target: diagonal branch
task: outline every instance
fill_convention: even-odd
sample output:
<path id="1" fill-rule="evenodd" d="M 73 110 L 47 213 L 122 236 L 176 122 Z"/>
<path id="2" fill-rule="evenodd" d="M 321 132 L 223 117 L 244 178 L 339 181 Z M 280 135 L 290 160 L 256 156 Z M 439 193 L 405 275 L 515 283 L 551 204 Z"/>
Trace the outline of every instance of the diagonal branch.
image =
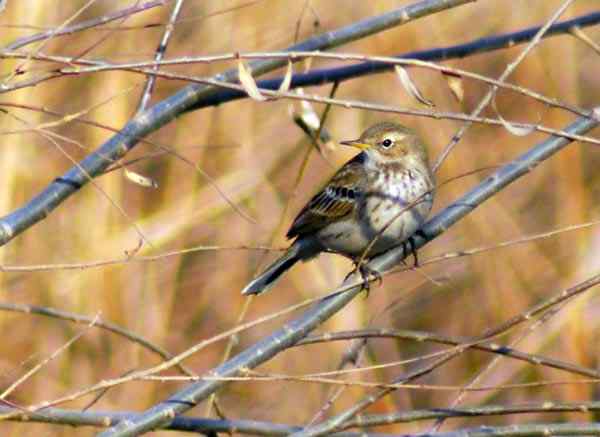
<path id="1" fill-rule="evenodd" d="M 463 58 L 475 54 L 507 48 L 530 41 L 537 35 L 542 27 L 536 26 L 513 32 L 477 39 L 467 43 L 431 49 L 398 54 L 394 58 L 409 64 L 411 60 L 425 62 L 440 61 Z M 313 86 L 335 83 L 360 77 L 384 72 L 394 68 L 388 61 L 381 62 L 377 59 L 367 60 L 356 57 L 356 61 L 365 61 L 358 64 L 349 66 L 315 69 L 305 73 L 294 74 L 289 88 Z M 110 64 L 99 60 L 77 59 L 62 56 L 40 55 L 31 55 L 0 48 L 0 58 L 23 58 L 29 56 L 33 59 L 52 62 L 88 66 L 70 72 L 71 74 L 119 69 L 125 69 L 150 75 L 153 71 L 142 68 L 156 66 L 156 61 L 121 64 Z M 552 24 L 542 36 L 543 39 L 562 34 L 574 34 L 575 30 L 600 23 L 600 12 L 594 12 Z M 278 57 L 297 61 L 304 57 L 303 53 L 309 53 L 314 57 L 328 57 L 334 59 L 351 59 L 343 54 L 294 51 L 290 48 L 286 57 L 274 55 L 286 52 L 265 52 L 240 54 L 240 58 L 261 58 Z M 207 98 L 202 98 L 190 110 L 211 106 L 247 97 L 246 92 L 226 89 L 217 91 Z M 187 64 L 198 62 L 215 62 L 233 59 L 231 55 L 224 54 L 215 56 L 185 57 L 161 61 L 160 66 Z M 46 80 L 58 77 L 67 72 L 59 69 L 46 76 L 25 80 L 2 89 L 2 93 L 38 84 Z M 257 81 L 257 86 L 261 89 L 278 90 L 283 80 L 283 76 Z M 507 83 L 497 81 L 465 71 L 465 77 L 477 78 L 502 87 L 519 91 L 524 89 Z M 452 68 L 435 65 L 442 71 L 448 71 Z M 168 77 L 158 71 L 157 76 Z M 180 80 L 186 80 L 185 76 L 181 76 Z M 573 110 L 573 107 L 564 109 Z M 551 102 L 555 105 L 559 102 Z"/>
<path id="2" fill-rule="evenodd" d="M 163 58 L 167 48 L 167 45 L 174 29 L 174 25 L 181 11 L 183 0 L 175 0 L 175 4 L 172 11 L 162 37 L 154 58 L 155 63 L 152 68 L 156 72 L 158 69 L 158 64 Z M 141 112 L 147 108 L 156 82 L 156 76 L 149 75 L 146 82 L 138 107 L 138 112 Z"/>
<path id="3" fill-rule="evenodd" d="M 64 35 L 68 35 L 88 29 L 100 26 L 150 9 L 159 6 L 164 6 L 167 0 L 153 0 L 127 8 L 106 15 L 81 22 L 71 26 L 61 28 L 57 30 L 53 29 L 25 37 L 19 39 L 6 46 L 6 50 L 15 50 L 35 42 Z"/>
<path id="4" fill-rule="evenodd" d="M 384 328 L 371 328 L 359 330 L 323 333 L 318 335 L 312 335 L 298 342 L 295 346 L 299 346 L 333 341 L 376 338 L 387 338 L 409 340 L 414 340 L 418 342 L 428 342 L 447 345 L 459 346 L 469 344 L 472 349 L 487 352 L 520 360 L 536 365 L 549 367 L 580 375 L 596 378 L 600 378 L 600 371 L 540 355 L 529 354 L 518 350 L 511 346 L 501 345 L 494 342 L 480 343 L 475 338 L 453 337 L 422 331 L 400 330 Z M 377 366 L 387 366 L 387 364 L 381 364 Z"/>
<path id="5" fill-rule="evenodd" d="M 189 385 L 166 400 L 143 413 L 131 422 L 121 424 L 101 434 L 103 436 L 132 436 L 148 430 L 167 425 L 178 415 L 188 410 L 218 390 L 226 382 L 217 380 L 221 377 L 229 377 L 237 375 L 245 369 L 256 367 L 296 343 L 310 332 L 348 304 L 353 298 L 361 292 L 362 282 L 360 275 L 355 274 L 350 277 L 333 293 L 323 299 L 296 319 L 291 321 L 272 334 L 211 371 L 207 374 L 217 379 L 210 381 L 201 381 Z M 550 137 L 492 174 L 469 192 L 435 216 L 423 228 L 423 234 L 415 237 L 415 248 L 418 249 L 444 232 L 452 225 L 471 212 L 482 203 L 568 145 L 571 141 L 562 137 Z M 406 257 L 403 246 L 399 246 L 369 261 L 367 266 L 371 269 L 381 272 L 389 271 Z M 579 134 L 584 133 L 600 124 L 600 107 L 594 111 L 596 118 L 581 117 L 564 129 L 568 132 Z M 319 432 L 318 427 L 310 431 Z"/>
<path id="6" fill-rule="evenodd" d="M 0 245 L 4 245 L 16 236 L 44 218 L 67 198 L 78 190 L 116 161 L 122 157 L 137 144 L 140 139 L 157 130 L 185 112 L 200 107 L 199 102 L 210 100 L 218 89 L 212 85 L 192 84 L 185 87 L 175 94 L 136 116 L 124 126 L 121 132 L 114 136 L 62 176 L 58 178 L 23 207 L 0 219 Z M 326 50 L 391 28 L 437 12 L 472 2 L 475 0 L 422 0 L 378 16 L 368 18 L 352 24 L 308 39 L 285 50 L 289 51 L 298 50 L 304 51 Z M 288 64 L 286 59 L 257 60 L 248 64 L 254 76 L 261 75 Z M 221 81 L 234 82 L 238 77 L 238 71 L 236 67 L 213 77 Z"/>
<path id="7" fill-rule="evenodd" d="M 474 341 L 467 344 L 462 344 L 450 350 L 444 355 L 429 364 L 393 379 L 387 387 L 383 387 L 375 393 L 367 396 L 345 411 L 319 425 L 293 434 L 294 437 L 316 436 L 329 434 L 345 426 L 346 422 L 378 400 L 400 387 L 408 387 L 407 383 L 430 373 L 474 345 Z M 486 341 L 518 324 L 528 320 L 533 316 L 557 304 L 563 303 L 577 295 L 582 293 L 600 284 L 600 273 L 569 288 L 550 298 L 524 313 L 514 317 L 498 326 L 488 330 L 476 339 Z"/>
<path id="8" fill-rule="evenodd" d="M 500 82 L 504 82 L 516 68 L 541 40 L 550 27 L 555 23 L 568 7 L 572 4 L 574 0 L 566 0 L 557 10 L 547 22 L 539 30 L 536 34 L 513 62 L 508 65 L 498 80 Z M 468 129 L 472 126 L 472 122 L 466 122 L 452 138 L 450 142 L 444 149 L 434 164 L 432 170 L 435 173 L 456 145 L 465 134 Z M 470 116 L 478 116 L 495 97 L 498 90 L 498 86 L 494 85 L 488 91 L 484 97 L 480 101 L 476 108 L 471 112 Z"/>
<path id="9" fill-rule="evenodd" d="M 510 47 L 530 41 L 540 30 L 541 26 L 535 26 L 518 31 L 487 37 L 480 38 L 467 43 L 432 49 L 405 53 L 397 55 L 397 58 L 427 61 L 440 61 L 465 58 L 472 55 Z M 314 86 L 343 81 L 392 70 L 394 66 L 388 63 L 380 62 L 363 62 L 355 65 L 320 69 L 314 69 L 306 73 L 294 74 L 290 88 Z M 562 21 L 553 25 L 544 33 L 543 38 L 569 33 L 575 27 L 580 28 L 600 24 L 600 12 L 594 12 L 568 20 Z M 215 105 L 246 97 L 245 93 L 233 90 L 223 89 L 206 98 L 203 98 L 197 102 L 193 109 Z M 282 77 L 257 81 L 257 86 L 261 89 L 277 90 L 282 82 Z"/>
<path id="10" fill-rule="evenodd" d="M 112 332 L 124 338 L 140 345 L 158 355 L 165 360 L 173 359 L 173 354 L 165 350 L 139 335 L 109 321 L 105 321 L 99 317 L 91 317 L 54 308 L 41 306 L 4 302 L 0 302 L 0 311 L 11 311 L 37 315 L 65 320 L 71 321 L 80 324 L 93 324 L 93 326 Z M 194 373 L 179 362 L 177 366 L 185 375 L 193 375 Z"/>

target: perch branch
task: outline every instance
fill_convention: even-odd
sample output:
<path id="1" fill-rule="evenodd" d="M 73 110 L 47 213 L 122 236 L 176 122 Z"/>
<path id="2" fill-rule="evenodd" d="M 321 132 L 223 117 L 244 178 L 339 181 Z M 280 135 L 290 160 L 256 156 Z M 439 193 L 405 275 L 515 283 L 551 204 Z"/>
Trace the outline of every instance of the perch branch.
<path id="1" fill-rule="evenodd" d="M 323 299 L 299 317 L 289 322 L 269 336 L 250 347 L 228 361 L 210 371 L 207 375 L 217 378 L 235 376 L 247 369 L 256 367 L 297 342 L 348 304 L 362 290 L 362 279 L 355 274 L 347 279 L 338 290 Z M 462 197 L 446 208 L 424 225 L 422 235 L 415 236 L 415 248 L 418 249 L 444 232 L 452 225 L 471 212 L 478 206 L 510 184 L 532 170 L 538 165 L 568 145 L 571 141 L 562 137 L 550 137 L 499 169 Z M 190 409 L 219 389 L 225 382 L 221 380 L 195 382 L 143 413 L 134 420 L 122 423 L 101 434 L 103 437 L 130 436 L 167 425 L 178 415 Z M 382 272 L 388 271 L 401 262 L 406 256 L 403 246 L 399 246 L 370 260 L 367 265 L 370 269 Z M 597 117 L 592 118 L 580 117 L 565 129 L 567 132 L 579 134 L 587 132 L 600 123 L 600 107 L 593 112 Z M 346 417 L 340 417 L 340 423 L 350 418 L 354 413 Z M 314 431 L 318 432 L 320 427 L 315 427 Z"/>

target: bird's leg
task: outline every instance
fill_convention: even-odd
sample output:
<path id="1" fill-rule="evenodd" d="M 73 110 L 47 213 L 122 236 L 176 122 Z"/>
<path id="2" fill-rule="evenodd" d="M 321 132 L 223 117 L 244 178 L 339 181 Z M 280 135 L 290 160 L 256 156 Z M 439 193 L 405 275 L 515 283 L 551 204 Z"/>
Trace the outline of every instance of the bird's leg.
<path id="1" fill-rule="evenodd" d="M 416 245 L 414 237 L 417 236 L 424 238 L 426 237 L 423 231 L 419 229 L 415 233 L 402 243 L 404 252 L 407 256 L 409 253 L 413 255 L 414 261 L 414 269 L 420 266 L 417 253 Z"/>
<path id="2" fill-rule="evenodd" d="M 417 268 L 419 265 L 418 257 L 413 237 L 411 236 L 406 240 L 402 243 L 404 252 L 408 257 L 408 254 L 412 254 L 414 261 L 413 268 Z"/>

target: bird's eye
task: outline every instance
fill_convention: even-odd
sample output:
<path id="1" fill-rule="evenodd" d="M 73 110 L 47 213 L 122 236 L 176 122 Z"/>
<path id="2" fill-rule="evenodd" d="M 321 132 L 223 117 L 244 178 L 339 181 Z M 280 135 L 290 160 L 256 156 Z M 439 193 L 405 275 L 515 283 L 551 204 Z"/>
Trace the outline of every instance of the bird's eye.
<path id="1" fill-rule="evenodd" d="M 393 143 L 391 139 L 387 138 L 389 139 L 385 139 L 381 144 L 384 148 L 388 148 L 392 146 Z"/>

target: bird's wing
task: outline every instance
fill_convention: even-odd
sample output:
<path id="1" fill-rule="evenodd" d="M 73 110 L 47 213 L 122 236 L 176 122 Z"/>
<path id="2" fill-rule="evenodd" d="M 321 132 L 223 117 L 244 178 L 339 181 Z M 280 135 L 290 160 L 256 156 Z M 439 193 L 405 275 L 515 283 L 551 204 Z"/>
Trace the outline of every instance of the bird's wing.
<path id="1" fill-rule="evenodd" d="M 287 234 L 288 239 L 313 233 L 332 223 L 352 214 L 361 191 L 365 179 L 364 158 L 362 152 L 342 167 L 331 179 L 320 192 L 313 197 L 297 216 Z"/>

